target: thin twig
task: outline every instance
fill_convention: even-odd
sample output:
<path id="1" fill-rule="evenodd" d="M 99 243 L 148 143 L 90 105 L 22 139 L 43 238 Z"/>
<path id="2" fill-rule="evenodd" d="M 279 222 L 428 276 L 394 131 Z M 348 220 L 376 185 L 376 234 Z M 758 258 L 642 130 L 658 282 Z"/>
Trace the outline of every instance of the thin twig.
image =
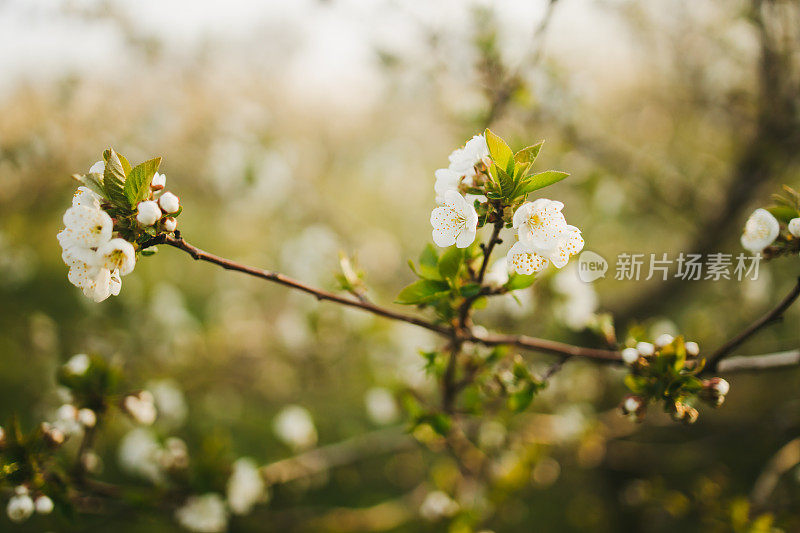
<path id="1" fill-rule="evenodd" d="M 760 355 L 729 357 L 719 362 L 717 366 L 717 371 L 721 373 L 754 371 L 776 369 L 800 365 L 800 349 Z"/>
<path id="2" fill-rule="evenodd" d="M 737 349 L 743 343 L 763 328 L 781 319 L 786 310 L 800 297 L 800 278 L 798 278 L 796 284 L 786 297 L 774 308 L 759 319 L 746 328 L 739 334 L 724 344 L 713 353 L 708 359 L 707 368 L 712 371 L 717 369 L 719 362 Z"/>

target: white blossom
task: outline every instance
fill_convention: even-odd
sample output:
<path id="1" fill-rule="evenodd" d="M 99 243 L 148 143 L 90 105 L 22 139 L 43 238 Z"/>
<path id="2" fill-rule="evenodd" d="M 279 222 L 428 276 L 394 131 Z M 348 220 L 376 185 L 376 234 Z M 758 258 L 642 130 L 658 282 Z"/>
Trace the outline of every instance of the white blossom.
<path id="1" fill-rule="evenodd" d="M 181 526 L 188 530 L 199 533 L 218 533 L 224 531 L 227 527 L 227 513 L 224 502 L 221 496 L 215 493 L 209 493 L 201 496 L 192 496 L 188 498 L 184 505 L 176 510 L 175 515 L 178 522 Z"/>
<path id="2" fill-rule="evenodd" d="M 513 216 L 513 227 L 518 230 L 519 241 L 530 251 L 546 257 L 559 269 L 568 263 L 569 257 L 578 253 L 584 247 L 584 241 L 578 228 L 567 224 L 562 211 L 564 205 L 560 202 L 541 198 L 531 202 L 526 202 L 517 209 Z"/>
<path id="3" fill-rule="evenodd" d="M 161 195 L 158 201 L 159 206 L 167 213 L 174 213 L 178 211 L 180 207 L 179 198 L 174 194 L 170 192 L 166 192 L 162 195 Z"/>
<path id="4" fill-rule="evenodd" d="M 135 249 L 131 243 L 121 238 L 114 238 L 100 246 L 97 251 L 97 266 L 110 272 L 118 271 L 120 275 L 126 275 L 132 272 L 136 263 Z"/>
<path id="5" fill-rule="evenodd" d="M 57 409 L 54 422 L 52 426 L 66 436 L 71 436 L 81 434 L 82 428 L 78 420 L 78 410 L 73 404 L 64 404 Z"/>
<path id="6" fill-rule="evenodd" d="M 387 389 L 380 387 L 375 387 L 368 390 L 364 397 L 367 413 L 370 419 L 377 424 L 382 425 L 390 424 L 396 421 L 399 415 L 397 404 L 393 394 Z"/>
<path id="7" fill-rule="evenodd" d="M 152 200 L 144 200 L 146 201 L 139 202 L 137 206 L 137 211 L 136 220 L 143 226 L 151 226 L 162 217 L 162 213 L 158 203 Z"/>
<path id="8" fill-rule="evenodd" d="M 444 196 L 447 191 L 452 190 L 458 192 L 458 187 L 460 183 L 462 176 L 449 169 L 439 169 L 435 171 L 435 177 L 436 179 L 434 187 L 436 198 L 436 204 L 444 204 Z"/>
<path id="9" fill-rule="evenodd" d="M 154 190 L 159 190 L 164 188 L 166 183 L 166 178 L 165 174 L 156 172 L 153 177 L 151 181 L 151 188 Z"/>
<path id="10" fill-rule="evenodd" d="M 724 396 L 729 392 L 730 388 L 730 384 L 724 378 L 720 378 L 714 382 L 714 389 L 719 395 Z"/>
<path id="11" fill-rule="evenodd" d="M 623 407 L 624 411 L 628 413 L 636 413 L 640 408 L 642 404 L 641 400 L 637 397 L 633 396 L 629 396 L 624 400 Z"/>
<path id="12" fill-rule="evenodd" d="M 162 449 L 159 449 L 156 455 L 157 461 L 162 468 L 166 470 L 181 469 L 188 467 L 189 461 L 188 448 L 186 444 L 182 439 L 175 437 L 167 438 Z"/>
<path id="13" fill-rule="evenodd" d="M 484 276 L 484 282 L 490 286 L 496 288 L 502 287 L 504 285 L 509 281 L 509 273 L 507 257 L 502 257 L 493 263 Z"/>
<path id="14" fill-rule="evenodd" d="M 636 348 L 643 357 L 652 356 L 655 351 L 655 346 L 651 343 L 642 341 L 636 344 Z"/>
<path id="15" fill-rule="evenodd" d="M 45 515 L 50 514 L 54 508 L 54 504 L 51 498 L 45 495 L 39 495 L 34 502 L 35 509 L 37 513 Z"/>
<path id="16" fill-rule="evenodd" d="M 154 436 L 149 430 L 142 428 L 136 428 L 128 432 L 121 440 L 117 452 L 119 465 L 125 472 L 148 480 L 154 483 L 159 483 L 164 480 L 159 459 L 160 447 Z"/>
<path id="17" fill-rule="evenodd" d="M 672 343 L 674 339 L 672 335 L 665 333 L 660 335 L 655 339 L 654 344 L 656 348 L 662 348 Z"/>
<path id="18" fill-rule="evenodd" d="M 693 341 L 685 342 L 685 349 L 688 355 L 694 357 L 698 356 L 700 351 L 698 343 Z"/>
<path id="19" fill-rule="evenodd" d="M 512 246 L 507 255 L 507 262 L 511 265 L 511 269 L 518 274 L 529 275 L 544 270 L 548 264 L 548 258 L 531 251 L 519 241 Z"/>
<path id="20" fill-rule="evenodd" d="M 64 365 L 64 369 L 71 374 L 76 375 L 83 375 L 88 369 L 90 367 L 91 361 L 87 354 L 75 354 Z"/>
<path id="21" fill-rule="evenodd" d="M 436 521 L 447 517 L 451 517 L 459 511 L 459 504 L 442 491 L 433 491 L 427 494 L 419 510 L 421 516 L 425 519 L 431 521 Z"/>
<path id="22" fill-rule="evenodd" d="M 104 210 L 79 205 L 69 208 L 65 213 L 63 219 L 65 227 L 57 236 L 60 244 L 65 251 L 73 247 L 81 249 L 95 248 L 106 242 L 111 238 L 113 223 L 110 216 Z"/>
<path id="23" fill-rule="evenodd" d="M 266 493 L 266 487 L 257 465 L 252 459 L 246 458 L 240 458 L 233 464 L 232 473 L 227 484 L 227 501 L 232 513 L 241 515 L 249 513 L 254 505 L 265 499 Z"/>
<path id="24" fill-rule="evenodd" d="M 126 396 L 123 402 L 123 406 L 135 421 L 143 425 L 149 425 L 153 424 L 157 416 L 157 412 L 153 396 L 150 392 L 145 390 L 136 395 L 130 395 Z"/>
<path id="25" fill-rule="evenodd" d="M 184 394 L 176 382 L 170 379 L 165 379 L 147 383 L 147 390 L 151 392 L 154 398 L 160 422 L 166 422 L 172 426 L 178 426 L 182 424 L 187 416 L 188 408 Z"/>
<path id="26" fill-rule="evenodd" d="M 788 231 L 795 237 L 800 238 L 800 218 L 792 218 L 788 223 Z"/>
<path id="27" fill-rule="evenodd" d="M 553 279 L 553 287 L 563 298 L 558 304 L 555 310 L 559 319 L 569 328 L 578 331 L 584 329 L 594 320 L 599 304 L 599 299 L 592 285 L 581 281 L 578 272 L 577 266 L 573 264 L 557 274 Z"/>
<path id="28" fill-rule="evenodd" d="M 476 135 L 469 140 L 463 148 L 456 149 L 449 156 L 450 165 L 449 170 L 460 176 L 465 176 L 468 185 L 472 185 L 472 179 L 476 174 L 475 167 L 480 164 L 488 166 L 490 163 L 490 155 L 484 135 Z"/>
<path id="29" fill-rule="evenodd" d="M 102 160 L 96 162 L 90 167 L 89 172 L 90 173 L 96 173 L 103 174 L 105 170 L 105 162 Z"/>
<path id="30" fill-rule="evenodd" d="M 473 205 L 469 204 L 461 194 L 452 190 L 445 192 L 443 205 L 434 209 L 431 214 L 430 221 L 433 227 L 432 236 L 435 243 L 441 247 L 448 247 L 454 244 L 459 248 L 466 248 L 475 240 L 478 220 L 478 215 Z"/>
<path id="31" fill-rule="evenodd" d="M 100 209 L 100 197 L 90 189 L 84 186 L 80 186 L 76 191 L 73 197 L 72 204 L 73 207 L 85 207 L 93 209 Z"/>
<path id="32" fill-rule="evenodd" d="M 273 422 L 273 429 L 277 437 L 293 448 L 298 449 L 308 448 L 314 446 L 317 441 L 317 432 L 310 414 L 305 408 L 297 405 L 291 405 L 284 408 L 276 417 Z"/>
<path id="33" fill-rule="evenodd" d="M 84 408 L 77 411 L 77 420 L 84 426 L 88 428 L 94 427 L 97 421 L 96 414 L 92 409 Z"/>
<path id="34" fill-rule="evenodd" d="M 621 354 L 623 362 L 629 365 L 635 364 L 634 363 L 639 360 L 640 354 L 637 349 L 628 347 L 622 350 Z"/>
<path id="35" fill-rule="evenodd" d="M 167 217 L 163 222 L 163 229 L 167 232 L 173 232 L 175 231 L 177 227 L 177 223 L 176 219 L 172 217 Z"/>
<path id="36" fill-rule="evenodd" d="M 754 253 L 758 253 L 771 244 L 778 237 L 780 230 L 780 225 L 776 218 L 768 211 L 761 208 L 755 210 L 747 220 L 744 231 L 741 237 L 741 243 L 744 248 Z"/>
<path id="37" fill-rule="evenodd" d="M 10 498 L 7 507 L 7 514 L 10 520 L 17 523 L 20 523 L 28 519 L 34 513 L 34 503 L 30 496 L 26 494 L 18 494 Z"/>

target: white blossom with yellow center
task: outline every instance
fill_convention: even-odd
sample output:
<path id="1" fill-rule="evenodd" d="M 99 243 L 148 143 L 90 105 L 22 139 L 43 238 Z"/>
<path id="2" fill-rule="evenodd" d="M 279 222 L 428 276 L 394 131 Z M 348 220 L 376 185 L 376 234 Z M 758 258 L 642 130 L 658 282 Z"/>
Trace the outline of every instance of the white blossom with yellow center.
<path id="1" fill-rule="evenodd" d="M 432 237 L 437 246 L 448 247 L 454 244 L 459 248 L 465 248 L 474 242 L 477 230 L 478 216 L 474 206 L 468 203 L 462 195 L 455 191 L 449 189 L 444 196 L 444 205 L 435 208 L 431 214 L 430 221 L 433 227 Z"/>

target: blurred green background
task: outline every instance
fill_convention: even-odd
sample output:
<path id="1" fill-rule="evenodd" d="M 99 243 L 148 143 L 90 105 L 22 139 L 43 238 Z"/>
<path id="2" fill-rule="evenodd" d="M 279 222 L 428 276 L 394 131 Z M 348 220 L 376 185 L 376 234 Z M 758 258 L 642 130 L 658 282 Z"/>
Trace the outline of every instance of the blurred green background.
<path id="1" fill-rule="evenodd" d="M 784 183 L 800 186 L 800 7 L 791 1 L 638 2 L 630 0 L 456 2 L 323 0 L 227 3 L 0 0 L 0 419 L 17 413 L 30 429 L 60 405 L 54 371 L 75 352 L 97 353 L 121 364 L 131 390 L 166 382 L 182 390 L 189 413 L 181 423 L 158 422 L 154 431 L 186 439 L 193 461 L 251 456 L 262 465 L 294 454 L 273 432 L 273 419 L 289 403 L 310 411 L 322 446 L 403 422 L 368 415 L 364 396 L 374 387 L 434 394 L 417 349 L 434 347 L 436 339 L 422 332 L 203 264 L 172 248 L 140 260 L 117 297 L 96 305 L 68 283 L 55 236 L 76 184 L 68 176 L 86 171 L 109 145 L 136 162 L 161 154 L 168 188 L 180 196 L 184 209 L 178 227 L 190 243 L 215 253 L 333 290 L 340 251 L 356 257 L 375 301 L 388 303 L 414 276 L 405 264 L 429 242 L 435 168 L 446 167 L 448 153 L 488 125 L 518 148 L 546 138 L 538 166 L 569 171 L 572 176 L 547 192 L 564 203 L 567 219 L 582 229 L 587 248 L 612 260 L 618 253 L 741 252 L 738 240 L 745 218 Z M 794 370 L 731 376 L 732 390 L 721 410 L 704 410 L 697 425 L 683 428 L 656 414 L 637 427 L 612 411 L 624 393 L 619 370 L 571 361 L 525 415 L 480 422 L 500 434 L 493 483 L 475 488 L 475 506 L 491 531 L 731 531 L 737 498 L 746 498 L 769 459 L 800 430 L 800 373 Z M 794 257 L 762 265 L 757 282 L 615 281 L 612 273 L 594 284 L 600 304 L 584 294 L 577 304 L 547 275 L 521 298 L 523 306 L 503 297 L 477 315 L 485 327 L 588 345 L 598 341 L 573 315 L 597 310 L 615 313 L 620 337 L 633 322 L 657 333 L 678 332 L 713 349 L 779 300 L 799 273 Z M 449 488 L 458 470 L 446 454 L 418 446 L 362 459 L 310 479 L 273 487 L 270 503 L 231 523 L 231 531 L 444 531 L 447 523 L 426 521 L 418 514 L 420 487 Z M 177 528 L 169 512 L 110 511 L 69 524 L 51 516 L 15 526 L 0 516 L 2 530 L 169 531 Z M 97 442 L 105 480 L 147 485 L 118 466 L 119 440 L 134 426 L 121 418 L 110 421 Z M 786 531 L 799 529 L 800 470 L 789 469 L 766 504 Z M 744 355 L 799 347 L 800 309 L 741 348 Z M 544 367 L 552 357 L 527 355 Z"/>

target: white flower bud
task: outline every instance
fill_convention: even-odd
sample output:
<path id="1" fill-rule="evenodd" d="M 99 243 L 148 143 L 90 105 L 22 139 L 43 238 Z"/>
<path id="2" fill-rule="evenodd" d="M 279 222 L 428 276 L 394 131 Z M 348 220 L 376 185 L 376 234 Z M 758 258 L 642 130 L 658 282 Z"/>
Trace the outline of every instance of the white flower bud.
<path id="1" fill-rule="evenodd" d="M 85 354 L 76 354 L 67 361 L 64 365 L 65 370 L 74 375 L 83 375 L 88 369 L 91 363 L 89 356 Z"/>
<path id="2" fill-rule="evenodd" d="M 22 495 L 14 495 L 9 501 L 7 507 L 7 514 L 10 520 L 17 523 L 20 523 L 28 519 L 34 513 L 34 504 L 32 499 L 26 494 Z"/>
<path id="3" fill-rule="evenodd" d="M 45 495 L 41 495 L 37 497 L 34 503 L 36 512 L 40 514 L 46 515 L 51 513 L 54 508 L 54 504 L 51 498 Z"/>
<path id="4" fill-rule="evenodd" d="M 143 226 L 150 226 L 160 219 L 162 215 L 158 205 L 155 201 L 148 200 L 140 202 L 137 206 L 137 213 L 136 220 Z"/>
<path id="5" fill-rule="evenodd" d="M 625 364 L 632 365 L 638 361 L 640 354 L 638 350 L 634 348 L 624 348 L 621 353 L 622 359 Z"/>
<path id="6" fill-rule="evenodd" d="M 795 237 L 800 238 L 800 218 L 794 218 L 789 221 L 788 226 L 788 231 Z"/>
<path id="7" fill-rule="evenodd" d="M 685 343 L 685 349 L 687 354 L 693 357 L 699 356 L 700 351 L 698 343 L 691 341 Z"/>
<path id="8" fill-rule="evenodd" d="M 643 357 L 651 356 L 654 354 L 655 348 L 653 344 L 648 342 L 640 342 L 636 344 L 636 348 Z"/>
<path id="9" fill-rule="evenodd" d="M 778 237 L 780 230 L 780 226 L 777 220 L 769 211 L 760 208 L 755 210 L 751 216 L 747 220 L 744 231 L 741 237 L 741 243 L 744 248 L 754 253 L 758 253 L 771 244 Z"/>
<path id="10" fill-rule="evenodd" d="M 654 343 L 657 348 L 662 348 L 672 343 L 674 339 L 672 335 L 664 333 L 666 334 L 659 335 L 655 340 Z"/>
<path id="11" fill-rule="evenodd" d="M 131 415 L 134 420 L 143 425 L 149 425 L 153 424 L 157 416 L 157 412 L 155 407 L 153 395 L 148 391 L 143 391 L 136 395 L 129 395 L 124 399 L 123 406 L 127 412 Z"/>
<path id="12" fill-rule="evenodd" d="M 174 213 L 178 211 L 180 207 L 179 198 L 174 194 L 170 192 L 165 192 L 158 200 L 160 206 L 165 212 L 170 213 Z"/>
<path id="13" fill-rule="evenodd" d="M 163 229 L 167 232 L 173 232 L 175 231 L 177 227 L 177 223 L 176 219 L 172 217 L 167 217 L 163 222 Z"/>
<path id="14" fill-rule="evenodd" d="M 64 404 L 57 409 L 56 416 L 60 420 L 76 420 L 78 413 L 77 409 L 74 405 L 68 404 Z"/>
<path id="15" fill-rule="evenodd" d="M 23 485 L 19 485 L 14 488 L 14 491 L 15 495 L 25 495 L 29 494 L 29 490 L 27 486 Z"/>
<path id="16" fill-rule="evenodd" d="M 624 410 L 628 413 L 633 413 L 637 412 L 642 402 L 638 398 L 630 396 L 625 399 L 623 406 Z"/>
<path id="17" fill-rule="evenodd" d="M 78 411 L 77 416 L 79 422 L 86 427 L 94 427 L 97 421 L 96 415 L 94 411 L 87 408 L 83 408 Z"/>
<path id="18" fill-rule="evenodd" d="M 164 188 L 166 183 L 166 178 L 165 174 L 161 174 L 156 172 L 153 177 L 151 181 L 151 188 L 154 190 L 160 190 Z"/>
<path id="19" fill-rule="evenodd" d="M 721 378 L 717 378 L 713 385 L 714 390 L 720 395 L 723 396 L 727 395 L 730 389 L 730 384 L 725 379 Z"/>

